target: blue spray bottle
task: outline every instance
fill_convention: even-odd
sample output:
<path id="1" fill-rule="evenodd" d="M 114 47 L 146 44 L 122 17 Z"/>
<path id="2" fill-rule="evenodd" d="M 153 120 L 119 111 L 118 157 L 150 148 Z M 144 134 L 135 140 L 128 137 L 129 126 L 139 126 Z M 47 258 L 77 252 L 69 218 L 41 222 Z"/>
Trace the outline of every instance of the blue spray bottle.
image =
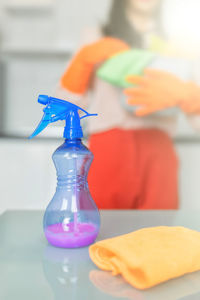
<path id="1" fill-rule="evenodd" d="M 38 99 L 38 103 L 45 105 L 43 118 L 36 129 L 30 137 L 33 138 L 46 128 L 48 124 L 64 119 L 66 123 L 63 136 L 65 141 L 54 153 L 52 157 L 57 171 L 57 186 L 56 191 L 44 214 L 43 224 L 45 236 L 49 243 L 55 246 L 65 248 L 70 248 L 83 247 L 93 243 L 98 235 L 100 226 L 100 217 L 99 212 L 91 196 L 88 188 L 87 177 L 89 169 L 93 159 L 93 155 L 82 143 L 81 139 L 83 135 L 82 129 L 80 123 L 80 119 L 91 116 L 95 116 L 97 114 L 91 114 L 79 107 L 69 102 L 44 95 L 40 95 Z M 84 116 L 80 117 L 78 111 L 84 112 Z"/>

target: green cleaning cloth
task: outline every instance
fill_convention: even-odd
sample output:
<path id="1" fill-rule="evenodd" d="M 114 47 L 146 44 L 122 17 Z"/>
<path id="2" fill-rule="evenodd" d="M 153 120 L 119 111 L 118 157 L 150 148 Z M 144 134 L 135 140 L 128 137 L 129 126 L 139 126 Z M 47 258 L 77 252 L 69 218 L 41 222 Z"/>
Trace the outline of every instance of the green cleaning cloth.
<path id="1" fill-rule="evenodd" d="M 133 85 L 125 80 L 128 75 L 142 75 L 144 68 L 147 67 L 150 62 L 154 59 L 156 55 L 152 52 L 145 50 L 137 49 L 132 50 L 128 50 L 121 53 L 115 55 L 106 61 L 97 71 L 97 76 L 102 79 L 110 83 L 119 87 L 126 88 Z"/>

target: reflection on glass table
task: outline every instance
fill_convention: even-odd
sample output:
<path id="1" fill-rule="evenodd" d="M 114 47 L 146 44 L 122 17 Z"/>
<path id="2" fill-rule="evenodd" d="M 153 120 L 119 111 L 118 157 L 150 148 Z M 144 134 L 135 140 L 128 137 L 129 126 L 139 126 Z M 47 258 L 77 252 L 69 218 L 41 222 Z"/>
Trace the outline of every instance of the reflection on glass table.
<path id="1" fill-rule="evenodd" d="M 90 264 L 90 260 L 87 248 L 72 249 L 61 249 L 53 247 L 49 245 L 45 248 L 43 260 L 43 268 L 45 276 L 52 289 L 55 299 L 64 299 L 70 295 L 70 299 L 83 299 L 87 299 L 88 289 L 83 288 L 89 285 L 89 272 L 91 268 Z"/>
<path id="2" fill-rule="evenodd" d="M 191 300 L 200 299 L 195 297 L 200 296 L 200 272 L 193 273 L 159 285 L 153 288 L 144 291 L 140 291 L 134 288 L 130 285 L 120 276 L 112 276 L 110 272 L 108 272 L 97 270 L 92 270 L 90 273 L 90 279 L 97 288 L 103 292 L 116 298 L 120 298 L 134 300 L 182 300 Z"/>
<path id="3" fill-rule="evenodd" d="M 200 272 L 190 274 L 174 280 L 169 281 L 151 289 L 144 291 L 137 290 L 124 281 L 121 276 L 114 277 L 109 273 L 99 270 L 92 262 L 89 257 L 88 251 L 88 247 L 76 249 L 62 249 L 53 247 L 47 244 L 42 228 L 42 220 L 44 212 L 36 211 L 12 211 L 0 215 L 0 237 L 1 241 L 0 254 L 0 299 L 3 300 L 64 300 L 68 299 L 73 300 L 111 300 L 115 299 L 140 300 L 200 300 Z M 199 211 L 190 211 L 186 212 L 182 211 L 101 211 L 102 226 L 98 240 L 107 238 L 136 230 L 143 227 L 166 225 L 172 226 L 177 225 L 186 226 L 190 228 L 199 230 L 200 224 Z"/>

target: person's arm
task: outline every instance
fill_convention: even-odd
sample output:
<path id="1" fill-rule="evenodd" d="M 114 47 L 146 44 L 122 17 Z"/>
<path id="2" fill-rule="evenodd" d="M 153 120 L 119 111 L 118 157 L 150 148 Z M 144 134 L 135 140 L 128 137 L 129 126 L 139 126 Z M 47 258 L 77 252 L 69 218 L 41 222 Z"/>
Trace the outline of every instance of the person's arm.
<path id="1" fill-rule="evenodd" d="M 104 61 L 114 55 L 123 51 L 129 49 L 128 45 L 122 41 L 118 39 L 107 37 L 101 39 L 94 43 L 89 44 L 81 48 L 76 54 L 65 72 L 61 78 L 61 86 L 69 91 L 73 93 L 79 94 L 83 94 L 88 91 L 94 73 L 97 66 Z"/>
<path id="2" fill-rule="evenodd" d="M 129 49 L 129 46 L 121 40 L 113 38 L 106 37 L 100 39 L 97 41 L 86 45 L 79 50 L 73 58 L 66 70 L 62 76 L 59 84 L 56 91 L 56 97 L 64 99 L 70 99 L 74 103 L 83 107 L 84 108 L 88 106 L 89 98 L 87 95 L 88 91 L 91 89 L 94 76 L 97 66 L 105 60 L 113 55 L 126 50 Z"/>
<path id="3" fill-rule="evenodd" d="M 176 106 L 182 109 L 187 115 L 200 114 L 200 86 L 192 82 L 187 82 L 180 79 L 174 75 L 170 73 L 164 71 L 152 70 L 148 69 L 144 71 L 144 76 L 129 76 L 128 81 L 136 85 L 136 87 L 129 88 L 124 91 L 128 98 L 128 103 L 132 105 L 139 105 L 140 107 L 136 112 L 136 116 L 144 116 L 167 108 Z"/>
<path id="4" fill-rule="evenodd" d="M 87 108 L 89 104 L 89 100 L 88 93 L 82 94 L 80 94 L 74 93 L 70 91 L 65 87 L 63 87 L 61 83 L 61 79 L 60 79 L 56 87 L 54 95 L 55 97 L 70 101 L 77 105 L 78 105 L 85 109 Z M 87 27 L 85 28 L 84 28 L 81 34 L 81 38 L 78 44 L 77 49 L 80 49 L 86 45 L 94 43 L 102 38 L 102 34 L 100 28 L 98 27 Z M 71 61 L 67 64 L 66 69 L 67 70 L 72 61 L 73 57 L 72 57 Z M 63 72 L 62 77 L 64 74 Z M 75 51 L 78 52 L 78 51 L 79 50 Z"/>

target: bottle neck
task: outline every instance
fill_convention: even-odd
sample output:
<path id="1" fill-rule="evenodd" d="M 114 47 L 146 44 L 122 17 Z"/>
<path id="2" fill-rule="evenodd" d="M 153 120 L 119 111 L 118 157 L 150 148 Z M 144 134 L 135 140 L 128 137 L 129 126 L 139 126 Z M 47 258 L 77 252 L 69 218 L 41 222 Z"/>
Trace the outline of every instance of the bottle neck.
<path id="1" fill-rule="evenodd" d="M 79 139 L 83 137 L 83 133 L 82 128 L 80 122 L 80 118 L 77 110 L 71 110 L 73 111 L 69 111 L 66 118 L 66 122 L 64 130 L 63 137 L 67 139 L 75 139 L 79 138 Z"/>
<path id="2" fill-rule="evenodd" d="M 67 138 L 66 140 L 65 138 L 65 143 L 70 144 L 81 144 L 82 143 L 82 139 L 80 138 Z"/>

